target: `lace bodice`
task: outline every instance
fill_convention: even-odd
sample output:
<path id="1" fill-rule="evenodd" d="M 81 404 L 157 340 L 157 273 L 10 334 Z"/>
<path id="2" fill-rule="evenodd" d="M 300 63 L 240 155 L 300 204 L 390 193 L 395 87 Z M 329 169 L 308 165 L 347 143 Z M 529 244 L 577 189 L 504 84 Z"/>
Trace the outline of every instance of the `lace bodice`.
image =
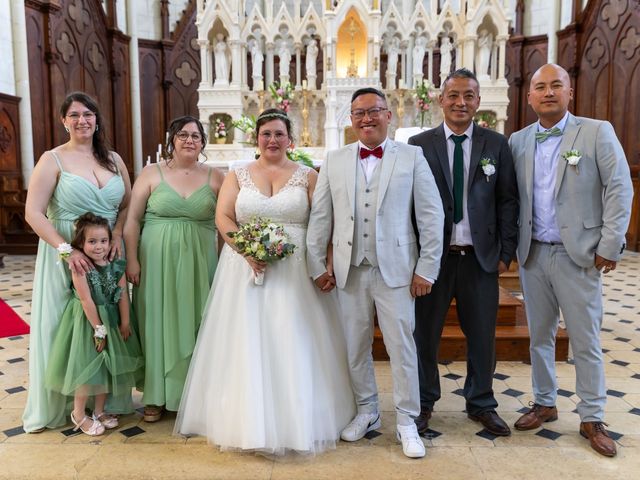
<path id="1" fill-rule="evenodd" d="M 287 182 L 279 191 L 270 197 L 261 193 L 253 182 L 247 167 L 238 168 L 235 171 L 240 189 L 235 206 L 236 221 L 241 224 L 256 216 L 267 218 L 276 223 L 282 224 L 290 237 L 290 241 L 297 246 L 295 255 L 301 255 L 305 250 L 305 239 L 310 207 L 308 199 L 308 175 L 311 168 L 300 165 Z"/>

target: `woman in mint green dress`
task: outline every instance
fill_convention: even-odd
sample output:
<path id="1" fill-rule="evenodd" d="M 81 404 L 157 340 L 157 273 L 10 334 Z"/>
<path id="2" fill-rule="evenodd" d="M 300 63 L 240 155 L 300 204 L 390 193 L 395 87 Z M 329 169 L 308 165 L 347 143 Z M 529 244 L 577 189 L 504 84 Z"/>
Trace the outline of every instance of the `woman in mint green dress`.
<path id="1" fill-rule="evenodd" d="M 104 410 L 108 392 L 118 396 L 130 395 L 132 390 L 139 382 L 142 374 L 143 358 L 136 330 L 131 322 L 131 314 L 126 281 L 124 275 L 126 261 L 119 258 L 109 262 L 108 258 L 112 237 L 108 219 L 87 212 L 75 222 L 75 232 L 70 246 L 82 251 L 95 267 L 87 273 L 79 274 L 72 271 L 73 294 L 64 311 L 52 345 L 45 377 L 45 386 L 49 390 L 74 397 L 74 407 L 70 417 L 75 429 L 91 436 L 103 435 L 104 430 L 118 427 L 118 419 Z M 89 396 L 94 398 L 94 409 L 91 417 L 84 415 Z"/>
<path id="2" fill-rule="evenodd" d="M 105 138 L 105 125 L 95 101 L 84 93 L 76 92 L 66 98 L 60 109 L 60 119 L 69 135 L 69 141 L 42 155 L 34 168 L 29 185 L 25 210 L 27 222 L 40 238 L 37 255 L 33 286 L 30 327 L 29 370 L 29 382 L 27 402 L 23 416 L 24 431 L 34 433 L 49 428 L 55 428 L 66 424 L 66 412 L 70 410 L 72 397 L 45 390 L 44 376 L 53 339 L 63 311 L 72 294 L 70 268 L 78 273 L 91 271 L 92 266 L 82 251 L 75 250 L 66 262 L 60 262 L 57 247 L 70 241 L 73 233 L 73 222 L 81 215 L 89 211 L 108 219 L 113 229 L 113 241 L 109 259 L 121 256 L 121 241 L 126 207 L 130 194 L 129 176 L 122 160 L 115 152 L 108 151 Z M 129 395 L 122 398 L 109 400 L 111 412 L 126 413 L 134 409 Z"/>
<path id="3" fill-rule="evenodd" d="M 206 136 L 201 123 L 194 117 L 185 116 L 176 119 L 170 124 L 166 148 L 167 160 L 145 167 L 134 185 L 124 233 L 127 256 L 127 278 L 133 285 L 133 308 L 139 323 L 142 346 L 145 359 L 145 377 L 142 400 L 145 406 L 144 419 L 149 422 L 160 420 L 163 409 L 177 411 L 205 305 L 217 262 L 217 234 L 214 221 L 217 194 L 223 179 L 221 172 L 198 161 L 206 142 Z"/>

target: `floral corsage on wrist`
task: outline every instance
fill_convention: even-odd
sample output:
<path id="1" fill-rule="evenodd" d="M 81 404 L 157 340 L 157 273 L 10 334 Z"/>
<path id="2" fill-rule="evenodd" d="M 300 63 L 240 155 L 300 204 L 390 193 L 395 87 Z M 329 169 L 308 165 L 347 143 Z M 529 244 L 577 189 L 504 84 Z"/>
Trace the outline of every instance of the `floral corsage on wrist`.
<path id="1" fill-rule="evenodd" d="M 67 261 L 73 250 L 72 246 L 68 243 L 64 242 L 59 244 L 57 248 L 58 254 L 60 261 L 65 260 L 63 261 Z"/>
<path id="2" fill-rule="evenodd" d="M 493 160 L 489 158 L 482 158 L 480 161 L 480 165 L 482 168 L 484 175 L 485 173 L 486 181 L 488 182 L 490 181 L 490 177 L 496 173 L 496 171 L 495 164 L 496 164 L 495 160 Z"/>
<path id="3" fill-rule="evenodd" d="M 94 343 L 96 347 L 100 345 L 106 338 L 107 334 L 107 330 L 105 325 L 102 324 L 95 327 L 94 328 Z"/>
<path id="4" fill-rule="evenodd" d="M 575 167 L 577 173 L 579 173 L 578 168 L 578 164 L 581 159 L 582 155 L 580 151 L 573 149 L 566 152 L 562 153 L 561 157 L 566 160 L 568 165 Z"/>

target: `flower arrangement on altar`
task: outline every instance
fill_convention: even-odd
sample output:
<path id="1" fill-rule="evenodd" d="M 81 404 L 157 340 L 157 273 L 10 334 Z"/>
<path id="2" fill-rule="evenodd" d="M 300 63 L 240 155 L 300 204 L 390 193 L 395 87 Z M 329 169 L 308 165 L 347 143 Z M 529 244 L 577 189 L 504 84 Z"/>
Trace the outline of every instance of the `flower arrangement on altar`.
<path id="1" fill-rule="evenodd" d="M 287 151 L 287 158 L 292 161 L 303 164 L 309 167 L 313 168 L 313 164 L 312 157 L 306 152 L 300 149 L 296 149 L 293 143 Z"/>
<path id="2" fill-rule="evenodd" d="M 217 139 L 226 139 L 227 134 L 226 130 L 226 126 L 224 122 L 219 118 L 216 118 L 215 121 L 214 137 Z"/>
<path id="3" fill-rule="evenodd" d="M 256 129 L 256 117 L 253 115 L 249 116 L 244 114 L 242 114 L 239 120 L 232 120 L 232 126 L 242 131 L 247 136 L 247 140 L 240 143 L 255 145 L 257 140 L 255 135 Z"/>
<path id="4" fill-rule="evenodd" d="M 288 112 L 290 108 L 291 102 L 293 98 L 293 85 L 289 82 L 282 84 L 277 81 L 269 85 L 269 91 L 272 97 L 276 104 L 275 107 L 284 111 Z"/>
<path id="5" fill-rule="evenodd" d="M 437 93 L 432 84 L 428 81 L 422 81 L 416 87 L 414 95 L 416 99 L 416 107 L 421 129 L 425 124 L 425 120 L 430 123 L 431 115 L 431 106 L 437 97 Z"/>
<path id="6" fill-rule="evenodd" d="M 249 222 L 239 225 L 239 230 L 234 232 L 228 232 L 227 235 L 232 239 L 237 250 L 241 255 L 253 258 L 268 263 L 283 259 L 293 254 L 296 247 L 294 243 L 288 243 L 289 237 L 282 226 L 271 222 L 269 219 L 258 217 L 253 217 Z M 260 274 L 254 274 L 254 283 L 257 285 L 262 285 L 264 280 L 264 272 Z"/>
<path id="7" fill-rule="evenodd" d="M 495 131 L 497 124 L 496 114 L 491 111 L 481 111 L 477 112 L 474 119 L 478 126 L 490 129 Z"/>

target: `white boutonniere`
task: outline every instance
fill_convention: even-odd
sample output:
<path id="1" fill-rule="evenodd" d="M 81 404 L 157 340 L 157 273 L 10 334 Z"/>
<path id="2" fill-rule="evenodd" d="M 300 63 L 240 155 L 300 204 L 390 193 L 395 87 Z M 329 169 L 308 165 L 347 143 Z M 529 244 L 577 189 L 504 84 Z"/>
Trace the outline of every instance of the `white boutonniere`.
<path id="1" fill-rule="evenodd" d="M 568 165 L 575 167 L 577 173 L 579 173 L 578 168 L 578 164 L 581 158 L 582 154 L 577 150 L 573 149 L 566 152 L 562 153 L 561 157 L 566 160 Z"/>
<path id="2" fill-rule="evenodd" d="M 490 178 L 490 176 L 494 175 L 496 173 L 495 162 L 496 161 L 489 158 L 482 158 L 480 161 L 480 165 L 486 177 L 486 181 L 489 182 Z"/>

